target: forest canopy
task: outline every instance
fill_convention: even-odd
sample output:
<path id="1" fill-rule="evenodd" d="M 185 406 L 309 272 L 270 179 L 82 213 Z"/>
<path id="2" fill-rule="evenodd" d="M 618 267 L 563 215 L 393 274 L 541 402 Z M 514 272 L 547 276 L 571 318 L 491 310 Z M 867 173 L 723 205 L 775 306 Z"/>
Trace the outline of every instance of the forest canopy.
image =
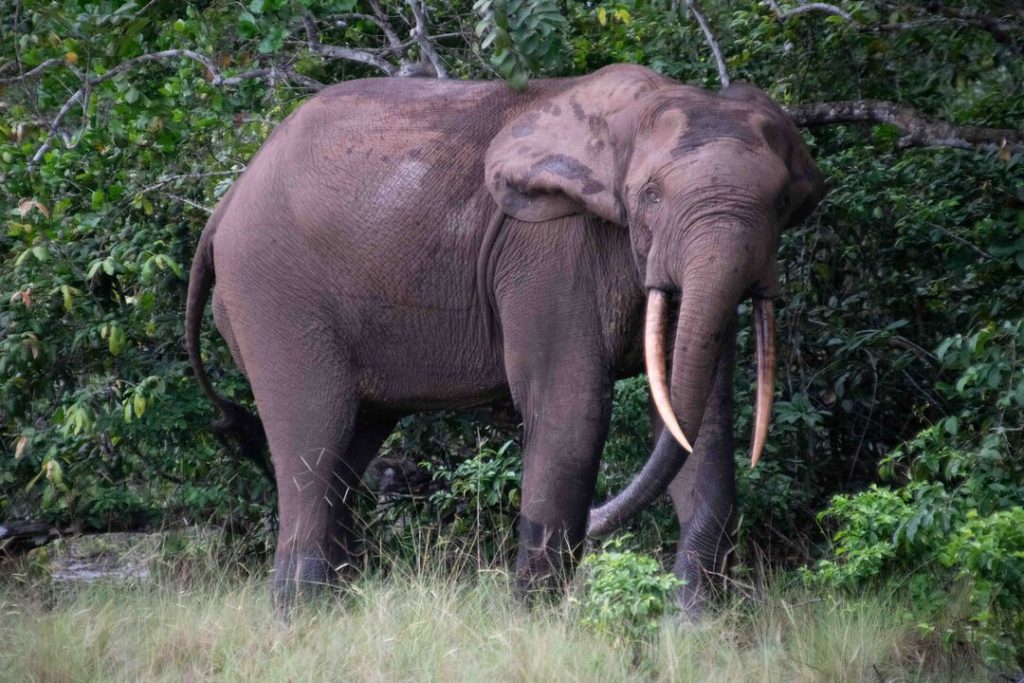
<path id="1" fill-rule="evenodd" d="M 742 516 L 736 539 L 737 577 L 761 560 L 803 571 L 808 581 L 859 589 L 898 573 L 922 600 L 939 600 L 936 585 L 965 587 L 970 605 L 951 637 L 978 643 L 993 659 L 1024 661 L 1024 67 L 1024 11 L 1017 2 L 727 0 L 558 2 L 551 0 L 252 0 L 248 2 L 0 0 L 0 520 L 31 519 L 63 531 L 200 523 L 236 529 L 255 554 L 265 550 L 273 527 L 273 490 L 260 468 L 217 442 L 207 427 L 215 415 L 191 375 L 183 343 L 187 270 L 200 233 L 213 208 L 278 122 L 325 85 L 362 77 L 503 79 L 520 89 L 532 79 L 583 74 L 617 61 L 643 64 L 680 81 L 716 90 L 734 80 L 757 84 L 793 115 L 826 178 L 829 193 L 808 222 L 783 234 L 777 401 L 767 452 L 757 469 L 739 467 Z M 501 559 L 519 495 L 515 416 L 473 413 L 409 418 L 388 441 L 368 483 L 380 505 L 367 507 L 366 520 L 399 547 L 411 521 L 455 535 L 485 519 L 459 502 L 472 495 L 485 502 L 488 552 Z M 616 387 L 616 412 L 602 467 L 599 496 L 622 488 L 649 450 L 645 383 L 627 379 Z M 236 401 L 251 401 L 248 387 L 210 321 L 204 326 L 203 351 L 218 391 Z M 667 554 L 674 538 L 667 503 L 636 522 L 633 542 L 645 551 Z M 741 364 L 737 378 L 738 436 L 750 433 L 753 369 Z M 750 310 L 741 306 L 740 358 L 751 358 Z"/>

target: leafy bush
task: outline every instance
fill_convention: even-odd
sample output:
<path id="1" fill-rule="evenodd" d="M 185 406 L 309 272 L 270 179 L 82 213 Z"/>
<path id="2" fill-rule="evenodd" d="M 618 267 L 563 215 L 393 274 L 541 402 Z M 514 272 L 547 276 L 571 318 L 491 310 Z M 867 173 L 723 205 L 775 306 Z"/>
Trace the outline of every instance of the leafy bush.
<path id="1" fill-rule="evenodd" d="M 683 583 L 673 575 L 664 573 L 657 561 L 651 557 L 623 548 L 622 537 L 606 542 L 601 551 L 588 555 L 582 563 L 584 593 L 579 603 L 582 623 L 599 631 L 609 634 L 618 644 L 632 644 L 647 640 L 657 632 L 660 619 L 669 610 L 671 594 Z"/>
<path id="2" fill-rule="evenodd" d="M 913 574 L 907 586 L 921 601 L 941 601 L 957 590 L 965 591 L 968 602 L 967 623 L 960 624 L 965 639 L 979 643 L 990 660 L 1024 665 L 1024 510 L 1020 505 L 1024 482 L 1024 433 L 1024 360 L 1018 359 L 1018 350 L 1024 347 L 1024 320 L 988 325 L 972 335 L 946 338 L 935 354 L 957 376 L 954 382 L 936 385 L 956 410 L 893 452 L 881 463 L 882 474 L 902 486 L 874 486 L 859 494 L 836 497 L 822 516 L 836 523 L 834 558 L 821 560 L 808 575 L 814 582 L 850 587 L 906 573 Z"/>

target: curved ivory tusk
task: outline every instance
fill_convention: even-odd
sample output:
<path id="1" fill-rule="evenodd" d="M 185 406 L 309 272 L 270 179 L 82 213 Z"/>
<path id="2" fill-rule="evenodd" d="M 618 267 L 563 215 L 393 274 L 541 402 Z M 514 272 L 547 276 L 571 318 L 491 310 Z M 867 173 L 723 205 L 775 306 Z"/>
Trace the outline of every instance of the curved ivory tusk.
<path id="1" fill-rule="evenodd" d="M 678 422 L 671 405 L 667 377 L 665 358 L 665 324 L 668 308 L 668 294 L 662 290 L 651 289 L 648 294 L 644 336 L 645 359 L 651 395 L 659 415 L 665 426 L 686 451 L 692 453 L 692 448 Z"/>
<path id="2" fill-rule="evenodd" d="M 754 298 L 754 322 L 756 335 L 757 383 L 754 427 L 751 446 L 751 468 L 755 467 L 760 458 L 767 436 L 771 416 L 776 370 L 776 357 L 773 303 L 771 299 Z"/>

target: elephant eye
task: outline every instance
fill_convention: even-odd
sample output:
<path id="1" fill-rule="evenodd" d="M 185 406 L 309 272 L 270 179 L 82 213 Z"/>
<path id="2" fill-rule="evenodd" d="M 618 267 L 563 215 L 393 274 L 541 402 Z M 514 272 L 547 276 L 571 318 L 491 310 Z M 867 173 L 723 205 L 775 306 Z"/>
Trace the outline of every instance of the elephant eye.
<path id="1" fill-rule="evenodd" d="M 649 203 L 655 205 L 659 204 L 662 198 L 659 189 L 653 185 L 649 185 L 644 189 L 643 194 L 644 199 Z"/>
<path id="2" fill-rule="evenodd" d="M 781 214 L 785 211 L 789 204 L 789 198 L 787 193 L 782 193 L 776 200 L 776 207 L 777 212 Z"/>

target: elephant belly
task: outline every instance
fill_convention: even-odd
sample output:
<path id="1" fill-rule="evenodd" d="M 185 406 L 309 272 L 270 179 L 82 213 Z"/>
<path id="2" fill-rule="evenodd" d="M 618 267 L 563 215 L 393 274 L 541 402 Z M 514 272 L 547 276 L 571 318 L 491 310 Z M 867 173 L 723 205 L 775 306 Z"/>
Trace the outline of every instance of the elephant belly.
<path id="1" fill-rule="evenodd" d="M 362 399 L 369 404 L 403 412 L 448 408 L 464 408 L 489 403 L 507 395 L 507 382 L 498 346 L 488 338 L 480 316 L 473 310 L 436 310 L 400 305 L 384 305 L 367 312 L 360 333 L 364 340 L 351 345 L 358 374 L 359 388 Z"/>

